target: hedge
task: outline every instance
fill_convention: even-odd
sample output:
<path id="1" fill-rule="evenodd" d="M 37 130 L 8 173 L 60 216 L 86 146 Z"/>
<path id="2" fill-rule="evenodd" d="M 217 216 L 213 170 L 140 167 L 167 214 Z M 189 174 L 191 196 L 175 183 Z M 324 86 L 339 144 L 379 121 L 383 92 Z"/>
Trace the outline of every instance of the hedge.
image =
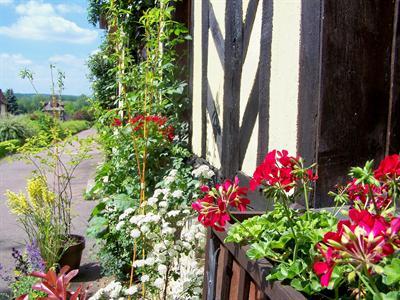
<path id="1" fill-rule="evenodd" d="M 13 139 L 11 140 L 0 142 L 0 158 L 2 158 L 9 154 L 13 153 L 17 150 L 15 149 L 21 145 L 21 144 L 20 140 L 16 139 Z"/>
<path id="2" fill-rule="evenodd" d="M 88 121 L 82 120 L 68 120 L 70 121 L 61 122 L 60 125 L 63 131 L 67 131 L 71 133 L 71 134 L 75 134 L 90 127 L 90 123 Z"/>

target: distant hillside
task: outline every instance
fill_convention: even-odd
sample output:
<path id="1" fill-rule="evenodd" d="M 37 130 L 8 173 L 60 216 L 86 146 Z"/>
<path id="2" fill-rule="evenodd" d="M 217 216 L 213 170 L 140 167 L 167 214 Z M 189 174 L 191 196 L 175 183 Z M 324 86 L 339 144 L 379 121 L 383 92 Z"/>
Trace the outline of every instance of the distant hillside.
<path id="1" fill-rule="evenodd" d="M 17 100 L 18 108 L 20 113 L 31 113 L 42 109 L 44 103 L 50 98 L 50 94 L 43 94 L 39 95 L 31 93 L 15 93 Z M 62 100 L 65 105 L 65 109 L 67 114 L 71 115 L 75 112 L 89 105 L 88 97 L 84 95 L 77 96 L 73 95 L 62 95 Z"/>
<path id="2" fill-rule="evenodd" d="M 23 98 L 32 98 L 32 99 L 37 97 L 37 95 L 33 93 L 15 93 L 15 94 L 18 99 Z M 72 95 L 62 95 L 62 100 L 65 101 L 75 101 L 79 98 L 80 98 L 85 95 L 78 96 Z M 50 94 L 41 94 L 42 97 L 43 95 L 46 99 L 50 97 Z"/>

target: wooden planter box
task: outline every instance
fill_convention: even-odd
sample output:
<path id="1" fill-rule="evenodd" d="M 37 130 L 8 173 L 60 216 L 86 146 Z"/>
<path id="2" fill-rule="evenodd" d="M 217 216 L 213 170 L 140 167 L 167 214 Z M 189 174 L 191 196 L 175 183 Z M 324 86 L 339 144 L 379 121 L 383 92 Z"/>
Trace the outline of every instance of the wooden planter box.
<path id="1" fill-rule="evenodd" d="M 206 250 L 206 261 L 204 278 L 203 295 L 203 300 L 253 300 L 257 299 L 286 300 L 307 300 L 304 296 L 290 286 L 284 285 L 277 281 L 273 282 L 269 282 L 265 278 L 272 267 L 269 261 L 263 259 L 256 261 L 252 261 L 247 258 L 246 253 L 248 246 L 242 246 L 232 243 L 224 243 L 224 240 L 227 235 L 226 232 L 220 232 L 209 229 Z M 244 212 L 242 213 L 235 213 L 235 217 L 241 221 L 254 216 L 263 214 L 265 212 Z"/>

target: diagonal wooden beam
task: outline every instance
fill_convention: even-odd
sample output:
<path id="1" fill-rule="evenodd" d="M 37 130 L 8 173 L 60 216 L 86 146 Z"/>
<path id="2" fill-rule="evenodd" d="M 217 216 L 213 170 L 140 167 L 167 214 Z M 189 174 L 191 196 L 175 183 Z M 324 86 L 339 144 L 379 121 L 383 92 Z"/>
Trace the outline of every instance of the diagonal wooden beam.
<path id="1" fill-rule="evenodd" d="M 253 86 L 243 115 L 241 128 L 240 129 L 239 137 L 240 141 L 239 145 L 239 157 L 240 161 L 239 165 L 242 166 L 245 156 L 252 134 L 256 121 L 259 109 L 259 74 L 260 68 L 258 67 Z"/>
<path id="2" fill-rule="evenodd" d="M 244 63 L 247 53 L 249 46 L 250 39 L 252 30 L 254 23 L 257 11 L 259 0 L 250 0 L 248 7 L 246 11 L 246 15 L 243 26 L 243 63 Z"/>
<path id="3" fill-rule="evenodd" d="M 222 155 L 222 129 L 220 124 L 220 120 L 213 96 L 211 92 L 211 88 L 208 82 L 208 87 L 207 108 L 207 112 L 211 121 L 215 143 L 216 143 L 218 151 L 220 158 Z"/>
<path id="4" fill-rule="evenodd" d="M 224 65 L 225 57 L 224 53 L 225 49 L 224 50 L 225 43 L 220 27 L 215 15 L 213 7 L 211 2 L 207 1 L 205 2 L 209 2 L 209 26 L 211 34 L 222 66 Z"/>

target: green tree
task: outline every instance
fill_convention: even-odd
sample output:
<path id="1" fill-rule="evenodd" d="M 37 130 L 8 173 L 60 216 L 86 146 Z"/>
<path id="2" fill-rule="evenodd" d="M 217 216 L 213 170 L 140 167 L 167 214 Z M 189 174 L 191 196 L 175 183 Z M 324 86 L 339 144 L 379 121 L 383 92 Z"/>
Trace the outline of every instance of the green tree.
<path id="1" fill-rule="evenodd" d="M 19 113 L 18 105 L 17 102 L 17 98 L 14 93 L 12 89 L 8 89 L 6 92 L 5 97 L 7 101 L 7 108 L 8 112 L 15 115 L 15 114 Z"/>

